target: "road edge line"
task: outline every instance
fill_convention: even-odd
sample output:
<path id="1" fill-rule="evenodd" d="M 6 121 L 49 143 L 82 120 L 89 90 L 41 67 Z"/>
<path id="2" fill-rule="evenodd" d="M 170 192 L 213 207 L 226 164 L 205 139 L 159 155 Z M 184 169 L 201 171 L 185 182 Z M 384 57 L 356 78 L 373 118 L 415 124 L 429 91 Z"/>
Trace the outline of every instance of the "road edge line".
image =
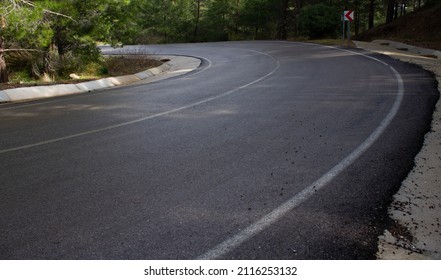
<path id="1" fill-rule="evenodd" d="M 352 152 L 330 170 L 300 192 L 284 203 L 275 209 L 247 227 L 243 230 L 222 242 L 197 258 L 199 260 L 207 260 L 218 259 L 230 252 L 259 233 L 266 229 L 279 220 L 288 212 L 292 210 L 314 195 L 318 191 L 323 188 L 367 151 L 381 136 L 395 117 L 401 105 L 404 94 L 404 83 L 402 78 L 398 71 L 392 66 L 383 61 L 367 55 L 344 49 L 328 46 L 324 46 L 307 43 L 299 43 L 334 49 L 351 53 L 357 55 L 362 56 L 380 63 L 389 68 L 393 73 L 397 80 L 397 94 L 394 103 L 386 116 L 377 128 L 371 133 L 369 137 Z"/>

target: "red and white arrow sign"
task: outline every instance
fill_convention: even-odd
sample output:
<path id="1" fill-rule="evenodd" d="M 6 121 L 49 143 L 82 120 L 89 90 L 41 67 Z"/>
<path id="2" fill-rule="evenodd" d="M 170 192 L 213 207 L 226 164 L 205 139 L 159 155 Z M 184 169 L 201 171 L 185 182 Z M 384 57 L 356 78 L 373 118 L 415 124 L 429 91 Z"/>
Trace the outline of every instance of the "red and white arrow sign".
<path id="1" fill-rule="evenodd" d="M 343 15 L 344 21 L 348 21 L 352 22 L 354 19 L 354 11 L 350 10 L 346 11 L 344 11 Z"/>

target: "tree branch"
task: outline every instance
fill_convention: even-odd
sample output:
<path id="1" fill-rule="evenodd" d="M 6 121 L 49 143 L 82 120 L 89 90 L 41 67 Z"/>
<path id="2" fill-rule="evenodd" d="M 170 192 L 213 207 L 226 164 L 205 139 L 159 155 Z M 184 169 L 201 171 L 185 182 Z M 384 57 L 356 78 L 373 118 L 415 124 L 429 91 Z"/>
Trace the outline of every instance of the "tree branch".
<path id="1" fill-rule="evenodd" d="M 4 49 L 1 51 L 6 52 L 13 52 L 22 51 L 37 52 L 43 53 L 46 52 L 41 50 L 35 49 Z"/>
<path id="2" fill-rule="evenodd" d="M 10 0 L 11 4 L 12 5 L 8 6 L 6 10 L 8 10 L 8 8 L 12 6 L 12 9 L 10 9 L 11 11 L 14 10 L 18 9 L 20 6 L 20 2 L 25 5 L 29 6 L 33 8 L 36 8 L 35 4 L 30 1 L 26 0 L 17 0 L 19 1 L 14 0 Z M 50 14 L 67 18 L 75 22 L 77 22 L 75 19 L 70 16 L 66 15 L 56 12 L 47 9 L 43 9 L 43 12 Z"/>
<path id="3" fill-rule="evenodd" d="M 78 22 L 75 19 L 69 16 L 59 13 L 55 12 L 45 9 L 43 10 L 45 13 L 52 14 L 58 16 L 64 17 L 69 19 L 75 22 Z"/>

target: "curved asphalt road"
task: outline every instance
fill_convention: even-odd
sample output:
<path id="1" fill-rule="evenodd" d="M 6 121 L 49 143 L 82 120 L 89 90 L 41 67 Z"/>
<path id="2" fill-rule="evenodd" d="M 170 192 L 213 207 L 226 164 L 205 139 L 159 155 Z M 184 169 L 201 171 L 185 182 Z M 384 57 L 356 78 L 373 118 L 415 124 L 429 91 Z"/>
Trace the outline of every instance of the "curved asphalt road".
<path id="1" fill-rule="evenodd" d="M 418 68 L 381 56 L 362 56 L 355 50 L 349 51 L 313 45 L 282 42 L 232 42 L 222 43 L 126 47 L 124 52 L 143 49 L 149 52 L 195 56 L 204 59 L 201 68 L 189 74 L 155 83 L 117 88 L 84 95 L 0 107 L 0 259 L 193 259 L 197 258 L 248 259 L 370 259 L 375 257 L 377 237 L 388 222 L 386 212 L 391 197 L 407 174 L 427 132 L 434 106 L 438 96 L 432 77 Z"/>

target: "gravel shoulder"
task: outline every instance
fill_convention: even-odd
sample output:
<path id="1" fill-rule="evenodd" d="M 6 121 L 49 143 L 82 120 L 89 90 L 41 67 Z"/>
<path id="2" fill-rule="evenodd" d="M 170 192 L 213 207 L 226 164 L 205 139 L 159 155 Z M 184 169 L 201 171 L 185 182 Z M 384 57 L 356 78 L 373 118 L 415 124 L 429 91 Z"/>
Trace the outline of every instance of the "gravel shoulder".
<path id="1" fill-rule="evenodd" d="M 431 131 L 426 135 L 424 144 L 422 149 L 415 159 L 415 166 L 402 185 L 389 208 L 389 214 L 394 223 L 379 237 L 377 259 L 409 259 L 413 260 L 422 259 L 441 259 L 441 141 L 441 101 L 439 101 L 435 109 L 431 126 Z M 405 62 L 416 64 L 433 73 L 438 81 L 438 89 L 441 93 L 441 53 L 437 51 L 419 48 L 392 41 L 381 40 L 369 43 L 358 41 L 354 41 L 357 47 L 366 50 L 387 55 Z"/>

